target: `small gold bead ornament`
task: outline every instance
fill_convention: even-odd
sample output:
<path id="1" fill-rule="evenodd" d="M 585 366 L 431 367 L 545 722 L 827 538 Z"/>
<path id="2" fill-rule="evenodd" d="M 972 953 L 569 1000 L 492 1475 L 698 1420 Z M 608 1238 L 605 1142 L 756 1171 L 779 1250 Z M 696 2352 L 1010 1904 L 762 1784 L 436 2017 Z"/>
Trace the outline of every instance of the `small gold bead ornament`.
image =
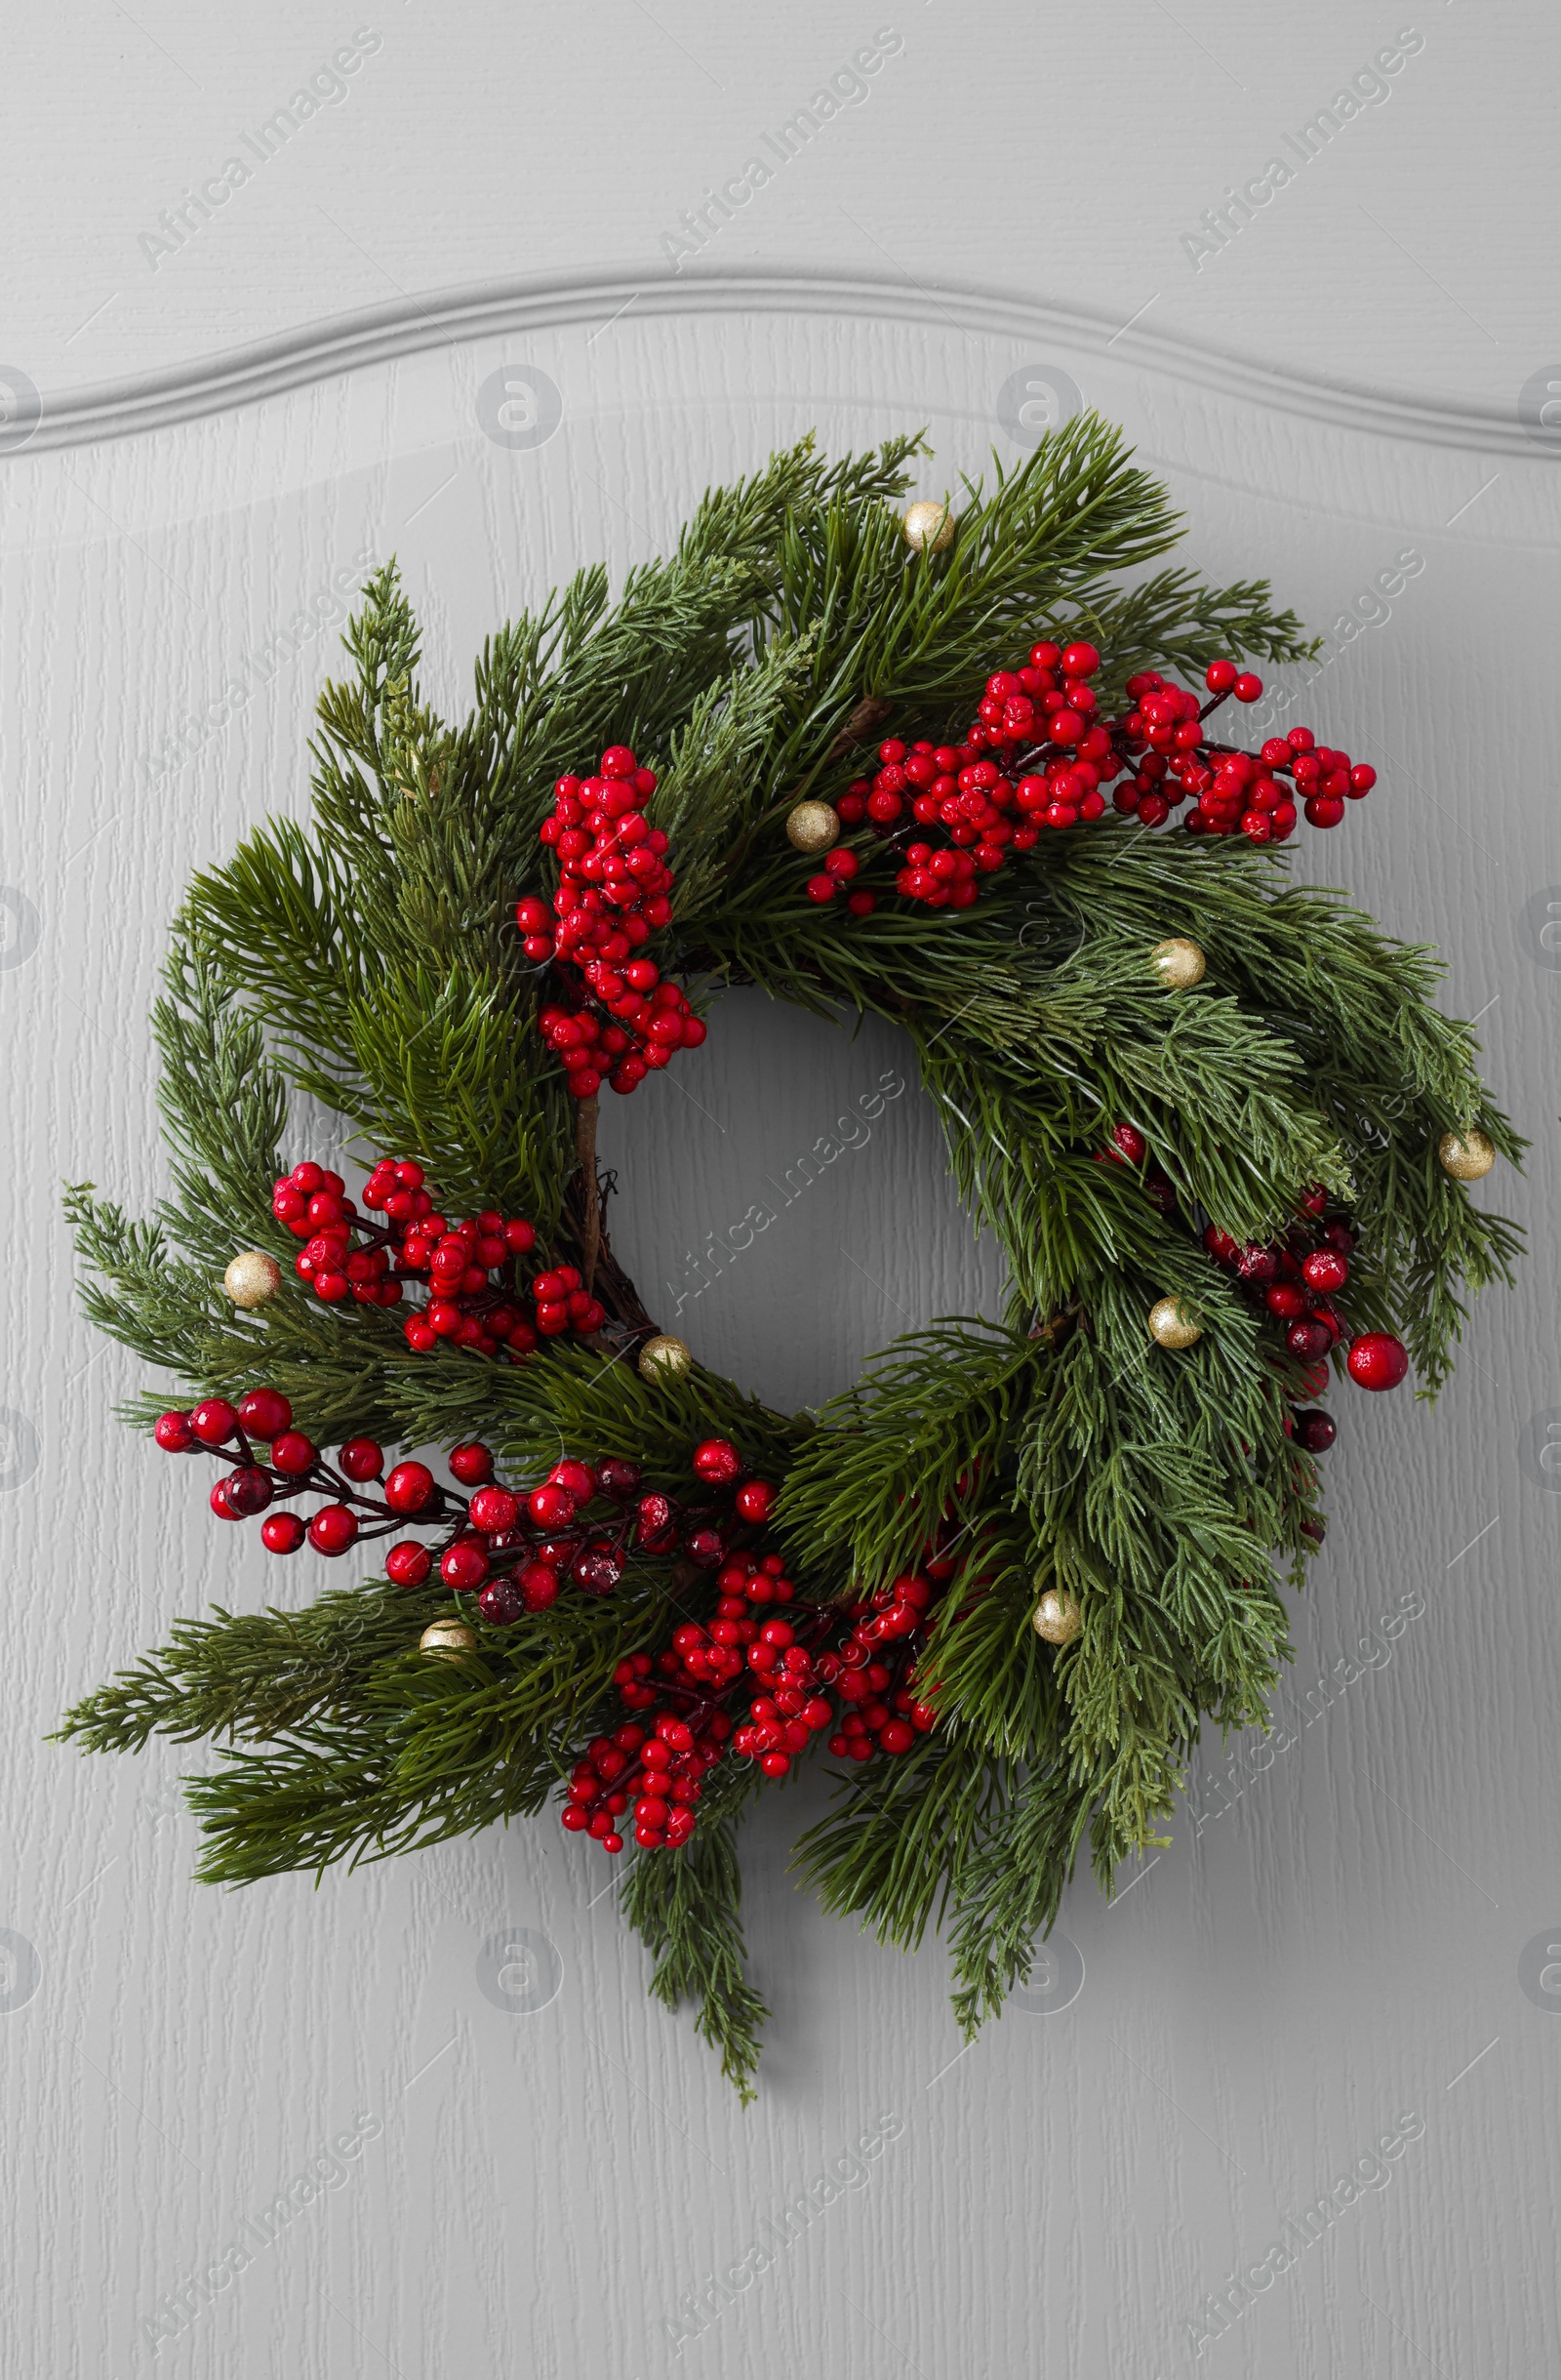
<path id="1" fill-rule="evenodd" d="M 423 1655 L 449 1659 L 457 1658 L 475 1649 L 476 1637 L 474 1631 L 462 1621 L 455 1618 L 435 1620 L 424 1630 L 420 1638 L 420 1650 Z"/>
<path id="2" fill-rule="evenodd" d="M 1455 1180 L 1466 1183 L 1483 1179 L 1494 1167 L 1497 1153 L 1491 1140 L 1477 1128 L 1461 1133 L 1447 1133 L 1438 1144 L 1437 1156 L 1442 1169 Z"/>
<path id="3" fill-rule="evenodd" d="M 797 804 L 788 814 L 785 824 L 788 839 L 798 851 L 809 854 L 826 851 L 836 843 L 841 831 L 841 819 L 830 803 L 815 800 L 806 800 Z"/>
<path id="4" fill-rule="evenodd" d="M 1170 1350 L 1183 1350 L 1197 1342 L 1202 1334 L 1198 1326 L 1186 1318 L 1177 1297 L 1165 1296 L 1152 1307 L 1147 1317 L 1149 1331 L 1158 1344 Z"/>
<path id="5" fill-rule="evenodd" d="M 955 515 L 947 504 L 922 500 L 910 505 L 902 517 L 902 531 L 906 544 L 919 552 L 945 550 L 953 543 L 956 527 Z"/>
<path id="6" fill-rule="evenodd" d="M 1076 1598 L 1063 1591 L 1053 1588 L 1042 1593 L 1032 1616 L 1032 1625 L 1037 1634 L 1045 1641 L 1056 1646 L 1065 1645 L 1078 1637 L 1082 1631 L 1082 1615 Z"/>
<path id="7" fill-rule="evenodd" d="M 1195 943 L 1186 938 L 1173 937 L 1155 945 L 1150 956 L 1163 984 L 1167 988 L 1179 990 L 1192 988 L 1204 979 L 1207 967 L 1206 955 Z"/>
<path id="8" fill-rule="evenodd" d="M 222 1277 L 223 1292 L 233 1305 L 242 1310 L 254 1310 L 267 1303 L 276 1295 L 283 1277 L 278 1263 L 266 1252 L 251 1250 L 238 1255 L 228 1265 Z"/>
<path id="9" fill-rule="evenodd" d="M 637 1367 L 642 1378 L 653 1385 L 679 1379 L 689 1371 L 693 1361 L 692 1352 L 684 1342 L 671 1334 L 658 1334 L 647 1340 L 640 1350 Z"/>

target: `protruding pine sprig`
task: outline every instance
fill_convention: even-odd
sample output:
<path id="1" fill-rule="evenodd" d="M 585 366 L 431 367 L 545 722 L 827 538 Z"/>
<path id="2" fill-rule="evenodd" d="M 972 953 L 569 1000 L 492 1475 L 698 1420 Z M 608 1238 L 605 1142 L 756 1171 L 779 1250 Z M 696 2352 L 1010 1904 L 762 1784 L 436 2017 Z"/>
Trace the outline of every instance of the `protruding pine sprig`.
<path id="1" fill-rule="evenodd" d="M 907 1951 L 919 1946 L 929 1924 L 941 1924 L 963 1868 L 990 1819 L 1002 1787 L 998 1768 L 984 1752 L 952 1736 L 923 1736 L 912 1751 L 894 1760 L 864 1765 L 841 1780 L 833 1809 L 799 1838 L 793 1865 L 831 1914 L 857 1914 L 878 1940 Z"/>
<path id="2" fill-rule="evenodd" d="M 1060 1762 L 1005 1777 L 988 1820 L 958 1873 L 949 1937 L 956 1984 L 952 2006 L 967 2039 L 974 2039 L 983 2020 L 999 2015 L 1009 1995 L 1026 1981 L 1032 1969 L 1038 1937 L 1053 1924 L 1089 1823 L 1090 1802 Z"/>
<path id="3" fill-rule="evenodd" d="M 770 2010 L 746 1979 L 740 1911 L 741 1879 L 736 1845 L 737 1822 L 758 1784 L 757 1764 L 727 1764 L 706 1783 L 697 1835 L 682 1848 L 635 1855 L 619 1891 L 621 1912 L 657 1958 L 649 1990 L 672 2010 L 688 1999 L 697 2004 L 696 2032 L 720 2055 L 723 2073 L 746 2105 L 754 2096 L 752 2079 L 759 2063 L 759 2036 Z"/>

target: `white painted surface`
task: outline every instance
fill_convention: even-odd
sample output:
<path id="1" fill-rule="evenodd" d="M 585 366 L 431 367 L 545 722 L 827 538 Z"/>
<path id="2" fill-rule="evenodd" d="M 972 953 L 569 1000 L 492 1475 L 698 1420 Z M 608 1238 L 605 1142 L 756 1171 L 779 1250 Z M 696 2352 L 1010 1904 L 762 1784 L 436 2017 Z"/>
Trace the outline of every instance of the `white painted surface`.
<path id="1" fill-rule="evenodd" d="M 6 2079 L 7 2367 L 54 2378 L 150 2369 L 140 2325 L 360 2114 L 383 2129 L 156 2363 L 181 2374 L 740 2373 L 1078 2375 L 1539 2374 L 1554 2365 L 1553 2198 L 1561 2014 L 1521 1990 L 1524 1946 L 1561 1937 L 1552 1766 L 1557 1507 L 1519 1461 L 1561 1393 L 1555 1340 L 1555 962 L 1539 936 L 1561 867 L 1549 757 L 1558 482 L 1544 441 L 1490 430 L 1547 354 L 1548 16 L 1437 7 L 1395 88 L 1200 275 L 1177 238 L 1394 31 L 1360 13 L 1102 12 L 1073 25 L 919 10 L 870 95 L 721 237 L 740 262 L 1006 288 L 1045 329 L 964 327 L 907 284 L 903 321 L 717 303 L 449 343 L 155 433 L 12 454 L 0 479 L 0 880 L 19 894 L 0 954 L 11 1225 L 0 1402 L 21 1417 L 0 1508 L 13 1614 L 12 1720 L 0 1757 L 10 1840 L 0 1937 L 0 2053 Z M 455 706 L 486 629 L 581 557 L 652 551 L 703 485 L 815 423 L 833 444 L 930 423 L 929 493 L 999 444 L 996 392 L 1021 366 L 1064 373 L 1125 424 L 1189 512 L 1188 555 L 1215 577 L 1263 571 L 1325 631 L 1402 551 L 1423 558 L 1383 620 L 1349 638 L 1301 713 L 1378 761 L 1382 790 L 1301 864 L 1348 885 L 1394 930 L 1443 946 L 1453 1009 L 1482 1016 L 1490 1077 L 1536 1144 L 1528 1180 L 1486 1185 L 1536 1235 L 1521 1293 L 1478 1310 L 1461 1374 L 1436 1413 L 1337 1393 L 1330 1551 L 1297 1618 L 1296 1720 L 1225 1770 L 1210 1746 L 1176 1841 L 1112 1908 L 1082 1880 L 1063 1911 L 1085 1983 L 1064 2010 L 1014 2009 L 958 2062 L 938 1947 L 905 1960 L 822 1918 L 783 1875 L 816 1786 L 777 1795 L 747 1833 L 749 1948 L 775 2009 L 759 2107 L 742 2117 L 689 2027 L 644 2002 L 645 1960 L 600 1894 L 608 1867 L 543 1821 L 355 1877 L 197 1891 L 176 1751 L 91 1764 L 39 1741 L 64 1702 L 206 1599 L 259 1602 L 278 1572 L 221 1533 L 110 1415 L 136 1371 L 76 1320 L 56 1183 L 89 1174 L 143 1208 L 159 1185 L 142 1020 L 177 885 L 267 808 L 301 806 L 307 704 L 333 657 L 320 639 L 220 723 L 229 676 L 362 553 L 399 552 L 427 627 L 427 680 Z M 819 8 L 766 25 L 694 9 L 566 20 L 398 9 L 349 96 L 155 275 L 135 233 L 352 29 L 288 9 L 245 29 L 186 11 L 107 19 L 85 70 L 62 20 L 24 27 L 9 71 L 13 259 L 6 354 L 48 393 L 180 364 L 409 292 L 608 264 L 655 274 L 657 233 L 859 39 Z M 687 1313 L 702 1351 L 778 1398 L 825 1393 L 903 1318 L 978 1305 L 991 1286 L 941 1180 L 933 1120 L 912 1095 Z M 682 1258 L 652 1218 L 721 1228 L 896 1055 L 733 999 L 686 1080 L 707 1117 L 660 1081 L 613 1115 L 608 1151 L 633 1185 L 621 1241 L 650 1283 Z M 903 2133 L 680 2358 L 661 2324 L 879 2115 Z M 1194 2364 L 1187 2318 L 1410 2111 L 1424 2132 Z M 1275 367 L 1466 411 L 1463 434 L 1398 439 L 1258 379 Z M 540 367 L 564 395 L 558 433 L 521 454 L 482 434 L 476 392 L 508 364 Z M 483 1997 L 483 1946 L 509 1927 L 545 1934 L 562 1961 L 557 1997 L 529 2016 Z M 1199 340 L 1241 355 L 1248 378 L 1226 398 L 1187 362 Z M 1115 346 L 1065 325 L 1082 308 L 1122 322 L 1163 283 L 1151 315 Z M 162 740 L 199 707 L 199 753 L 162 771 Z M 1363 208 L 1413 249 L 1441 287 L 1361 227 Z"/>

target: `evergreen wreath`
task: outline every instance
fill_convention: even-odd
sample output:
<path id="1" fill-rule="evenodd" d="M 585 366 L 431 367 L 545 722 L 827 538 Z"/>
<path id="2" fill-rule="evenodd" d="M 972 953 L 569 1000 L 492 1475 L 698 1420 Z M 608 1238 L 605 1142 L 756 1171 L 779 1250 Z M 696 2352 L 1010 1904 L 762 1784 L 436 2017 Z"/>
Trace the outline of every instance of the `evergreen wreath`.
<path id="1" fill-rule="evenodd" d="M 1081 417 L 960 507 L 902 504 L 917 438 L 829 464 L 807 441 L 700 504 L 668 558 L 630 571 L 617 601 L 596 566 L 486 644 L 469 718 L 451 728 L 420 699 L 418 628 L 390 565 L 344 635 L 354 670 L 320 698 L 312 829 L 277 817 L 188 889 L 154 1015 L 173 1191 L 143 1223 L 81 1186 L 68 1192 L 92 1321 L 183 1383 L 191 1407 L 138 1397 L 125 1416 L 170 1450 L 218 1454 L 217 1514 L 256 1515 L 276 1553 L 391 1540 L 380 1577 L 328 1590 L 304 1607 L 176 1623 L 169 1644 L 74 1707 L 60 1732 L 92 1751 L 212 1738 L 220 1761 L 187 1786 L 206 1836 L 199 1875 L 225 1883 L 413 1850 L 546 1804 L 624 1861 L 622 1910 L 746 2097 L 765 2007 L 743 1973 L 737 1828 L 756 1794 L 822 1735 L 842 1770 L 832 1812 L 800 1838 L 796 1865 L 826 1905 L 905 1948 L 944 1928 L 967 2037 L 1022 1981 L 1085 1839 L 1101 1880 L 1162 1834 L 1202 1724 L 1261 1725 L 1289 1643 L 1282 1594 L 1322 1536 L 1316 1463 L 1336 1426 L 1312 1401 L 1334 1368 L 1372 1389 L 1444 1379 L 1469 1291 L 1509 1273 L 1519 1235 L 1461 1187 L 1523 1147 L 1481 1089 L 1470 1029 L 1433 1007 L 1437 968 L 1328 891 L 1292 888 L 1277 851 L 1298 819 L 1332 827 L 1374 777 L 1299 727 L 1248 753 L 1209 721 L 1262 690 L 1227 654 L 1293 663 L 1314 650 L 1261 581 L 1216 587 L 1165 567 L 1180 521 L 1107 424 Z M 950 1319 L 900 1338 L 820 1413 L 774 1413 L 660 1330 L 613 1256 L 594 1144 L 597 1103 L 699 1047 L 708 999 L 738 984 L 833 1019 L 879 1015 L 909 1035 L 971 1220 L 998 1234 L 1012 1281 L 1002 1320 Z M 332 1111 L 368 1179 L 282 1158 L 292 1094 Z M 445 1446 L 450 1482 L 409 1451 Z"/>

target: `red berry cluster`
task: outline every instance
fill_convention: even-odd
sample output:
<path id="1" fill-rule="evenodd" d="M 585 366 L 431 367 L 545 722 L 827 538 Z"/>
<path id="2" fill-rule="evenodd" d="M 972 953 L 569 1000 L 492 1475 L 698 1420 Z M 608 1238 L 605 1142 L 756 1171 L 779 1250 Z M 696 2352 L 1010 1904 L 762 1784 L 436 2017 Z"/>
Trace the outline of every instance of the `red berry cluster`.
<path id="1" fill-rule="evenodd" d="M 1285 841 L 1294 829 L 1300 800 L 1310 824 L 1329 828 L 1343 817 L 1345 800 L 1362 798 L 1376 783 L 1376 771 L 1317 743 L 1304 727 L 1264 743 L 1258 753 L 1211 741 L 1205 723 L 1229 696 L 1250 705 L 1262 695 L 1262 680 L 1222 658 L 1206 669 L 1207 701 L 1148 670 L 1127 680 L 1130 707 L 1122 717 L 1101 717 L 1093 685 L 1101 659 L 1093 644 L 1041 642 L 1032 648 L 1027 666 L 993 673 L 974 723 L 959 744 L 883 742 L 876 774 L 854 782 L 835 807 L 847 827 L 863 825 L 899 846 L 898 892 L 932 908 L 968 908 L 979 898 L 979 876 L 1001 868 L 1006 851 L 1033 849 L 1044 829 L 1061 830 L 1101 819 L 1109 799 L 1116 810 L 1155 828 L 1191 799 L 1184 827 L 1195 835 L 1241 832 L 1254 842 Z M 837 849 L 806 886 L 811 898 L 825 903 L 860 871 L 857 854 Z M 873 896 L 854 889 L 847 904 L 856 915 L 870 912 Z M 942 830 L 947 841 L 902 840 L 912 827 Z"/>
<path id="2" fill-rule="evenodd" d="M 1400 1341 L 1386 1332 L 1353 1333 L 1338 1301 L 1346 1284 L 1358 1234 L 1342 1216 L 1329 1217 L 1327 1190 L 1319 1185 L 1304 1194 L 1298 1222 L 1280 1240 L 1243 1245 L 1211 1224 L 1203 1233 L 1203 1244 L 1215 1262 L 1232 1273 L 1250 1301 L 1281 1324 L 1288 1353 L 1312 1369 L 1313 1393 L 1328 1381 L 1327 1358 L 1340 1342 L 1347 1343 L 1346 1368 L 1355 1384 L 1378 1392 L 1398 1386 L 1407 1375 L 1410 1359 Z M 1306 1451 L 1319 1454 L 1333 1444 L 1338 1431 L 1327 1413 L 1297 1413 L 1294 1434 Z"/>
<path id="3" fill-rule="evenodd" d="M 657 777 L 624 746 L 605 750 L 596 777 L 564 776 L 557 781 L 553 814 L 541 824 L 540 839 L 558 854 L 561 881 L 550 905 L 536 895 L 520 900 L 515 910 L 526 956 L 538 964 L 560 962 L 577 972 L 588 993 L 568 1006 L 555 1002 L 540 1010 L 538 1027 L 561 1059 L 571 1094 L 582 1099 L 595 1095 L 604 1079 L 619 1093 L 628 1093 L 681 1048 L 698 1048 L 707 1033 L 678 986 L 661 981 L 656 962 L 638 953 L 651 935 L 670 922 L 673 874 L 665 860 L 667 836 L 648 824 L 642 804 L 656 788 Z"/>
<path id="4" fill-rule="evenodd" d="M 1211 742 L 1203 733 L 1203 720 L 1231 693 L 1244 704 L 1259 699 L 1262 681 L 1222 660 L 1208 667 L 1206 682 L 1213 699 L 1202 705 L 1188 690 L 1169 685 L 1156 671 L 1129 678 L 1126 691 L 1137 706 L 1127 714 L 1117 748 L 1134 762 L 1134 776 L 1112 795 L 1115 808 L 1154 827 L 1187 798 L 1195 801 L 1184 822 L 1187 832 L 1222 836 L 1239 831 L 1254 843 L 1282 842 L 1294 831 L 1298 798 L 1310 825 L 1329 829 L 1343 820 L 1345 801 L 1363 799 L 1378 781 L 1370 764 L 1352 763 L 1347 752 L 1318 746 L 1311 731 L 1301 726 L 1264 742 L 1258 753 Z"/>
<path id="5" fill-rule="evenodd" d="M 939 1538 L 928 1550 L 927 1573 L 905 1574 L 880 1589 L 869 1603 L 819 1604 L 799 1600 L 780 1554 L 731 1544 L 732 1526 L 654 1493 L 640 1499 L 637 1537 L 645 1551 L 661 1555 L 681 1549 L 696 1568 L 715 1569 L 716 1604 L 708 1620 L 682 1622 L 660 1653 L 636 1652 L 620 1663 L 615 1677 L 627 1717 L 612 1734 L 592 1741 L 574 1771 L 561 1821 L 570 1832 L 586 1832 L 612 1853 L 623 1847 L 619 1821 L 631 1812 L 635 1842 L 643 1848 L 675 1847 L 692 1835 L 704 1774 L 729 1751 L 754 1760 L 767 1778 L 781 1779 L 815 1737 L 830 1728 L 829 1750 L 861 1762 L 878 1751 L 900 1756 L 936 1724 L 936 1711 L 914 1690 L 914 1663 L 935 1595 L 956 1567 Z M 715 1438 L 695 1448 L 695 1473 L 712 1488 L 736 1487 L 734 1519 L 762 1527 L 777 1495 L 771 1483 L 748 1477 L 732 1441 Z M 740 1693 L 747 1697 L 746 1716 L 735 1717 L 723 1706 Z"/>
<path id="6" fill-rule="evenodd" d="M 250 1391 L 236 1405 L 220 1396 L 160 1416 L 153 1432 L 166 1452 L 209 1451 L 238 1463 L 211 1491 L 212 1510 L 231 1521 L 264 1513 L 261 1539 L 274 1554 L 292 1554 L 307 1543 L 327 1556 L 416 1524 L 434 1533 L 432 1545 L 405 1536 L 385 1553 L 385 1574 L 406 1589 L 424 1585 L 437 1562 L 441 1582 L 456 1593 L 474 1593 L 484 1618 L 500 1627 L 555 1603 L 566 1579 L 587 1595 L 609 1595 L 622 1575 L 641 1475 L 636 1464 L 611 1457 L 593 1466 L 566 1457 L 527 1495 L 495 1483 L 493 1452 L 477 1440 L 456 1446 L 448 1456 L 449 1470 L 469 1496 L 440 1486 L 428 1467 L 416 1459 L 397 1462 L 386 1474 L 384 1449 L 365 1435 L 347 1440 L 331 1467 L 309 1436 L 294 1428 L 290 1401 L 273 1389 Z M 293 1497 L 323 1493 L 332 1498 L 308 1518 L 274 1507 Z M 588 1508 L 599 1500 L 611 1510 L 592 1518 Z M 255 1449 L 263 1441 L 269 1461 L 259 1462 Z"/>
<path id="7" fill-rule="evenodd" d="M 304 1244 L 295 1261 L 298 1277 L 312 1285 L 316 1296 L 330 1305 L 351 1298 L 360 1303 L 390 1307 L 402 1302 L 403 1282 L 391 1276 L 393 1259 L 388 1235 L 365 1230 L 341 1175 L 306 1159 L 273 1185 L 272 1215 Z M 421 1169 L 413 1167 L 420 1187 Z"/>
<path id="8" fill-rule="evenodd" d="M 522 1290 L 517 1286 L 516 1265 L 535 1248 L 537 1233 L 530 1222 L 490 1211 L 454 1225 L 436 1209 L 421 1167 L 413 1161 L 383 1157 L 376 1164 L 362 1191 L 362 1207 L 384 1214 L 383 1226 L 369 1220 L 345 1192 L 342 1178 L 305 1159 L 273 1188 L 272 1214 L 305 1243 L 295 1262 L 297 1271 L 327 1304 L 351 1297 L 387 1307 L 401 1302 L 407 1283 L 428 1286 L 428 1301 L 405 1317 L 406 1342 L 415 1351 L 429 1351 L 442 1340 L 489 1356 L 504 1347 L 515 1361 L 537 1349 L 540 1339 L 573 1331 L 583 1337 L 602 1328 L 606 1310 L 584 1290 L 580 1271 L 567 1266 L 541 1271 Z"/>
<path id="9" fill-rule="evenodd" d="M 611 1736 L 594 1739 L 573 1770 L 561 1819 L 570 1832 L 586 1832 L 611 1854 L 624 1847 L 617 1822 L 634 1804 L 635 1837 L 644 1848 L 686 1844 L 694 1832 L 702 1772 L 720 1759 L 732 1722 L 719 1711 L 712 1714 L 700 1739 L 684 1718 L 663 1713 L 649 1730 L 633 1721 L 623 1722 Z"/>
<path id="10" fill-rule="evenodd" d="M 1357 1385 L 1380 1392 L 1400 1385 L 1409 1368 L 1407 1351 L 1396 1338 L 1383 1332 L 1352 1333 L 1338 1299 L 1349 1279 L 1349 1260 L 1358 1242 L 1354 1227 L 1341 1214 L 1330 1215 L 1327 1189 L 1319 1184 L 1303 1194 L 1296 1222 L 1282 1237 L 1268 1243 L 1240 1243 L 1211 1223 L 1202 1232 L 1202 1244 L 1214 1262 L 1232 1274 L 1250 1304 L 1280 1326 L 1287 1353 L 1303 1367 L 1308 1394 L 1320 1394 L 1330 1377 L 1329 1357 L 1335 1346 L 1347 1343 L 1346 1368 Z M 1108 1147 L 1097 1157 L 1137 1169 L 1144 1193 L 1168 1216 L 1176 1210 L 1175 1189 L 1153 1158 L 1143 1133 L 1125 1121 L 1113 1129 Z M 1286 1432 L 1310 1455 L 1326 1452 L 1337 1440 L 1337 1424 L 1321 1409 L 1297 1410 L 1285 1420 Z"/>

